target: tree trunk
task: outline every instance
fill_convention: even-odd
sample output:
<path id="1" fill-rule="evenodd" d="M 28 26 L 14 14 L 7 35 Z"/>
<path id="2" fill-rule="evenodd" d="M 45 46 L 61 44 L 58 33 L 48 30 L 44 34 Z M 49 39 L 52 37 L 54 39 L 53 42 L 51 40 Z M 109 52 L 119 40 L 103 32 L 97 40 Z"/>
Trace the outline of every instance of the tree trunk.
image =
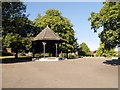
<path id="1" fill-rule="evenodd" d="M 68 52 L 66 53 L 67 55 L 67 59 L 68 57 Z"/>
<path id="2" fill-rule="evenodd" d="M 18 52 L 16 52 L 15 57 L 16 58 L 18 58 Z"/>
<path id="3" fill-rule="evenodd" d="M 33 58 L 35 58 L 35 53 L 33 51 Z"/>

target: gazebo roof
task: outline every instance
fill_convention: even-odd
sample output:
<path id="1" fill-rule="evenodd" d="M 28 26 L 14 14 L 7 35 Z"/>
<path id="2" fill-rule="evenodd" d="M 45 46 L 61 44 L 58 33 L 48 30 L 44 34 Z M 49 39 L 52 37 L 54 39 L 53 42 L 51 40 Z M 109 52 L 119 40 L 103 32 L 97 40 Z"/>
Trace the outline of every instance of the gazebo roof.
<path id="1" fill-rule="evenodd" d="M 38 34 L 33 40 L 34 41 L 38 41 L 36 40 L 43 41 L 47 40 L 48 42 L 48 40 L 59 41 L 66 41 L 66 40 L 62 38 L 52 30 L 47 26 L 47 27 Z"/>

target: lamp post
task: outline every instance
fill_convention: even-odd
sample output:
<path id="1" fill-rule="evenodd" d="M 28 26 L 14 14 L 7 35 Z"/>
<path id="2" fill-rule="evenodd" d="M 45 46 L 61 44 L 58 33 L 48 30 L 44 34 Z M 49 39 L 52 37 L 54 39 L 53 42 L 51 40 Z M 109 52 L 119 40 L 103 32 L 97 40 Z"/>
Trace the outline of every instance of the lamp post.
<path id="1" fill-rule="evenodd" d="M 44 59 L 45 57 L 45 48 L 46 42 L 42 42 L 43 46 L 43 47 Z"/>
<path id="2" fill-rule="evenodd" d="M 55 43 L 56 49 L 56 58 L 57 56 L 57 43 Z"/>

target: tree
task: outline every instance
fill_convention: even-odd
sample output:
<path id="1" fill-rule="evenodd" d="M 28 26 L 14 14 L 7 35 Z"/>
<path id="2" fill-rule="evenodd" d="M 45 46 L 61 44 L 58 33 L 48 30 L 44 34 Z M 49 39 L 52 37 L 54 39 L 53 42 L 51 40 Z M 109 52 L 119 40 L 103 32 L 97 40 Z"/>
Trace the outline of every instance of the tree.
<path id="1" fill-rule="evenodd" d="M 32 21 L 28 19 L 28 15 L 25 14 L 26 8 L 26 4 L 25 6 L 23 2 L 2 2 L 2 33 L 3 37 L 2 39 L 4 43 L 3 44 L 3 49 L 8 47 L 12 49 L 13 52 L 16 52 L 16 58 L 19 51 L 28 51 L 31 47 L 32 42 L 31 41 L 31 37 L 37 34 L 36 33 L 36 32 L 34 28 L 33 23 Z M 18 42 L 17 40 L 18 38 Z"/>
<path id="2" fill-rule="evenodd" d="M 5 36 L 4 43 L 5 47 L 7 48 L 11 48 L 11 51 L 15 53 L 16 53 L 15 56 L 15 58 L 18 58 L 18 52 L 20 52 L 25 51 L 23 52 L 28 51 L 30 51 L 28 50 L 32 47 L 31 44 L 32 44 L 31 39 L 27 38 L 21 37 L 21 35 L 17 34 L 9 33 Z"/>
<path id="3" fill-rule="evenodd" d="M 100 41 L 100 46 L 95 54 L 95 56 L 103 56 L 107 57 L 116 56 L 117 55 L 117 51 L 116 53 L 114 48 L 113 48 L 109 50 L 107 49 L 105 49 L 105 45 L 101 42 Z"/>
<path id="4" fill-rule="evenodd" d="M 105 48 L 111 50 L 109 49 L 113 48 L 117 46 L 120 46 L 120 2 L 109 2 L 107 1 L 103 3 L 103 7 L 102 8 L 99 12 L 99 13 L 92 12 L 90 17 L 89 20 L 91 23 L 91 29 L 94 29 L 94 32 L 98 32 L 96 31 L 101 27 L 103 27 L 103 30 L 100 34 L 99 32 L 99 37 L 102 43 L 104 43 L 105 47 Z"/>
<path id="5" fill-rule="evenodd" d="M 28 19 L 28 16 L 30 16 L 25 14 L 26 10 L 26 4 L 25 6 L 23 2 L 3 2 L 2 5 L 2 30 L 3 28 L 2 34 L 3 36 L 7 34 L 8 33 L 12 33 L 10 32 L 19 34 L 23 37 L 27 37 L 28 32 L 30 34 L 32 33 L 34 29 L 33 30 L 33 25 L 32 21 Z"/>
<path id="6" fill-rule="evenodd" d="M 70 21 L 71 20 L 69 20 L 65 17 L 63 17 L 61 12 L 59 10 L 53 9 L 50 9 L 46 10 L 46 11 L 44 16 L 41 16 L 40 13 L 34 21 L 35 28 L 36 27 L 37 27 L 41 30 L 43 30 L 47 25 L 56 33 L 64 39 L 66 39 L 67 42 L 66 43 L 62 43 L 62 45 L 59 45 L 59 50 L 62 51 L 67 52 L 65 53 L 70 52 L 76 52 L 77 46 L 77 39 L 75 37 L 75 32 L 72 27 L 73 27 L 73 26 Z"/>
<path id="7" fill-rule="evenodd" d="M 18 31 L 16 29 L 17 26 L 19 28 L 20 25 L 16 22 L 18 22 L 18 18 L 22 18 L 25 17 L 25 14 L 24 14 L 26 7 L 22 2 L 2 2 L 2 23 L 3 33 L 1 34 L 6 35 L 8 33 L 14 32 Z"/>
<path id="8" fill-rule="evenodd" d="M 87 56 L 91 55 L 90 49 L 88 48 L 87 44 L 83 42 L 84 43 L 80 44 L 79 50 L 78 54 L 83 56 Z"/>
<path id="9" fill-rule="evenodd" d="M 20 35 L 16 34 L 9 33 L 5 36 L 4 43 L 5 47 L 10 48 L 11 48 L 12 51 L 16 53 L 15 56 L 15 58 L 18 58 L 18 53 L 20 49 L 21 49 L 23 44 L 22 43 L 22 37 Z"/>

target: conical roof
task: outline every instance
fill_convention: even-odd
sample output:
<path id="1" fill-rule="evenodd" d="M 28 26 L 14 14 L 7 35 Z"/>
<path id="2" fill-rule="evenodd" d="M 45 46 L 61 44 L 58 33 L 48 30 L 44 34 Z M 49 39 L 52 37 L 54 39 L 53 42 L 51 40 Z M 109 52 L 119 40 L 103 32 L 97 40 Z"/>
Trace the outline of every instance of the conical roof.
<path id="1" fill-rule="evenodd" d="M 48 40 L 61 41 L 66 41 L 63 39 L 57 34 L 47 26 L 47 27 L 38 34 L 33 40 L 34 41 L 39 40 L 43 41 L 41 40 Z"/>

